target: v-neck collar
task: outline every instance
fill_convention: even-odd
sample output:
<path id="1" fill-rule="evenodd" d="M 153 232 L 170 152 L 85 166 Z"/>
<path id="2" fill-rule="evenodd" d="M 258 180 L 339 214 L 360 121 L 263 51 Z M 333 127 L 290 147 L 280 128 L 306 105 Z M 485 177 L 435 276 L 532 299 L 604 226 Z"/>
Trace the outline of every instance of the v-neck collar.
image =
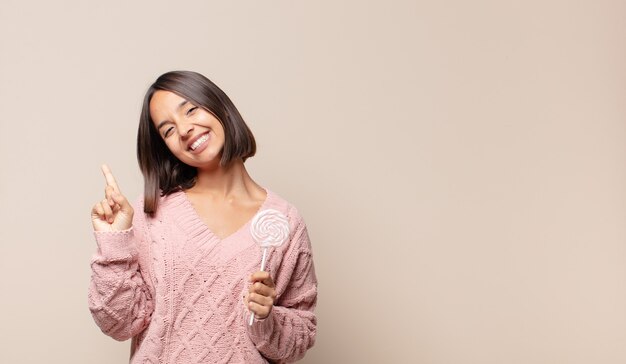
<path id="1" fill-rule="evenodd" d="M 184 191 L 182 190 L 175 192 L 181 200 L 181 204 L 188 213 L 184 214 L 188 217 L 190 226 L 198 227 L 200 231 L 198 233 L 202 234 L 203 231 L 218 241 L 222 242 L 231 239 L 245 231 L 248 230 L 251 223 L 254 218 L 258 213 L 266 208 L 271 198 L 272 193 L 269 189 L 262 187 L 266 191 L 266 195 L 265 199 L 252 217 L 245 222 L 245 223 L 232 233 L 224 238 L 220 237 L 211 230 L 202 219 Z"/>

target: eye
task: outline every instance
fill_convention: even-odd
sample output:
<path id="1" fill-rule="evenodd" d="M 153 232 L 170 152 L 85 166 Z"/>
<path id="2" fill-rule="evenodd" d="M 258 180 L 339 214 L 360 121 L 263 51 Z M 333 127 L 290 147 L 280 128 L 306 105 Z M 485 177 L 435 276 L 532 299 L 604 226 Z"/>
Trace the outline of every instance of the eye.
<path id="1" fill-rule="evenodd" d="M 164 136 L 165 138 L 166 136 L 167 138 L 169 131 L 173 129 L 173 127 L 171 127 L 165 131 Z"/>
<path id="2" fill-rule="evenodd" d="M 191 108 L 187 111 L 187 115 L 189 115 L 199 107 L 193 107 Z"/>

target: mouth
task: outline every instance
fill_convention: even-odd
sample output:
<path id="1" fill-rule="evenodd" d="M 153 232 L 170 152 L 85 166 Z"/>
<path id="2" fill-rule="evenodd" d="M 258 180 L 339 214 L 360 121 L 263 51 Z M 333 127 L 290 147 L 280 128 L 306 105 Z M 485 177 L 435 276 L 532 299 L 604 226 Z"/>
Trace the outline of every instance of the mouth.
<path id="1" fill-rule="evenodd" d="M 188 147 L 189 152 L 190 151 L 195 151 L 205 143 L 209 140 L 209 132 L 203 134 L 198 137 L 192 142 L 190 144 Z"/>

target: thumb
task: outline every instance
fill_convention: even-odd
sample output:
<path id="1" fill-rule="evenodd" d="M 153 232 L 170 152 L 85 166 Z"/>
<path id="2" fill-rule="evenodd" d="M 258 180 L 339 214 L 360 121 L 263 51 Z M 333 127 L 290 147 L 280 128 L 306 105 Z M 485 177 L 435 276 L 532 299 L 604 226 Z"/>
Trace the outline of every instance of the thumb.
<path id="1" fill-rule="evenodd" d="M 120 211 L 124 213 L 132 213 L 133 209 L 131 205 L 127 199 L 120 193 L 116 191 L 111 194 L 111 196 L 114 202 L 120 206 Z"/>

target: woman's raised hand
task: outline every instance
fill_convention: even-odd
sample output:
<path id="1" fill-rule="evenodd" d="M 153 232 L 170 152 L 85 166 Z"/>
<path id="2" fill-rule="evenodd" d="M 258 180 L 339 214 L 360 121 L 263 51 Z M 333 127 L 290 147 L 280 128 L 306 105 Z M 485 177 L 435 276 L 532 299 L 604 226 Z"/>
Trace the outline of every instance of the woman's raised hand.
<path id="1" fill-rule="evenodd" d="M 101 168 L 106 181 L 105 194 L 105 199 L 95 204 L 92 209 L 91 214 L 94 231 L 119 231 L 129 229 L 132 225 L 134 211 L 131 205 L 121 192 L 116 181 L 107 165 L 103 164 Z"/>

